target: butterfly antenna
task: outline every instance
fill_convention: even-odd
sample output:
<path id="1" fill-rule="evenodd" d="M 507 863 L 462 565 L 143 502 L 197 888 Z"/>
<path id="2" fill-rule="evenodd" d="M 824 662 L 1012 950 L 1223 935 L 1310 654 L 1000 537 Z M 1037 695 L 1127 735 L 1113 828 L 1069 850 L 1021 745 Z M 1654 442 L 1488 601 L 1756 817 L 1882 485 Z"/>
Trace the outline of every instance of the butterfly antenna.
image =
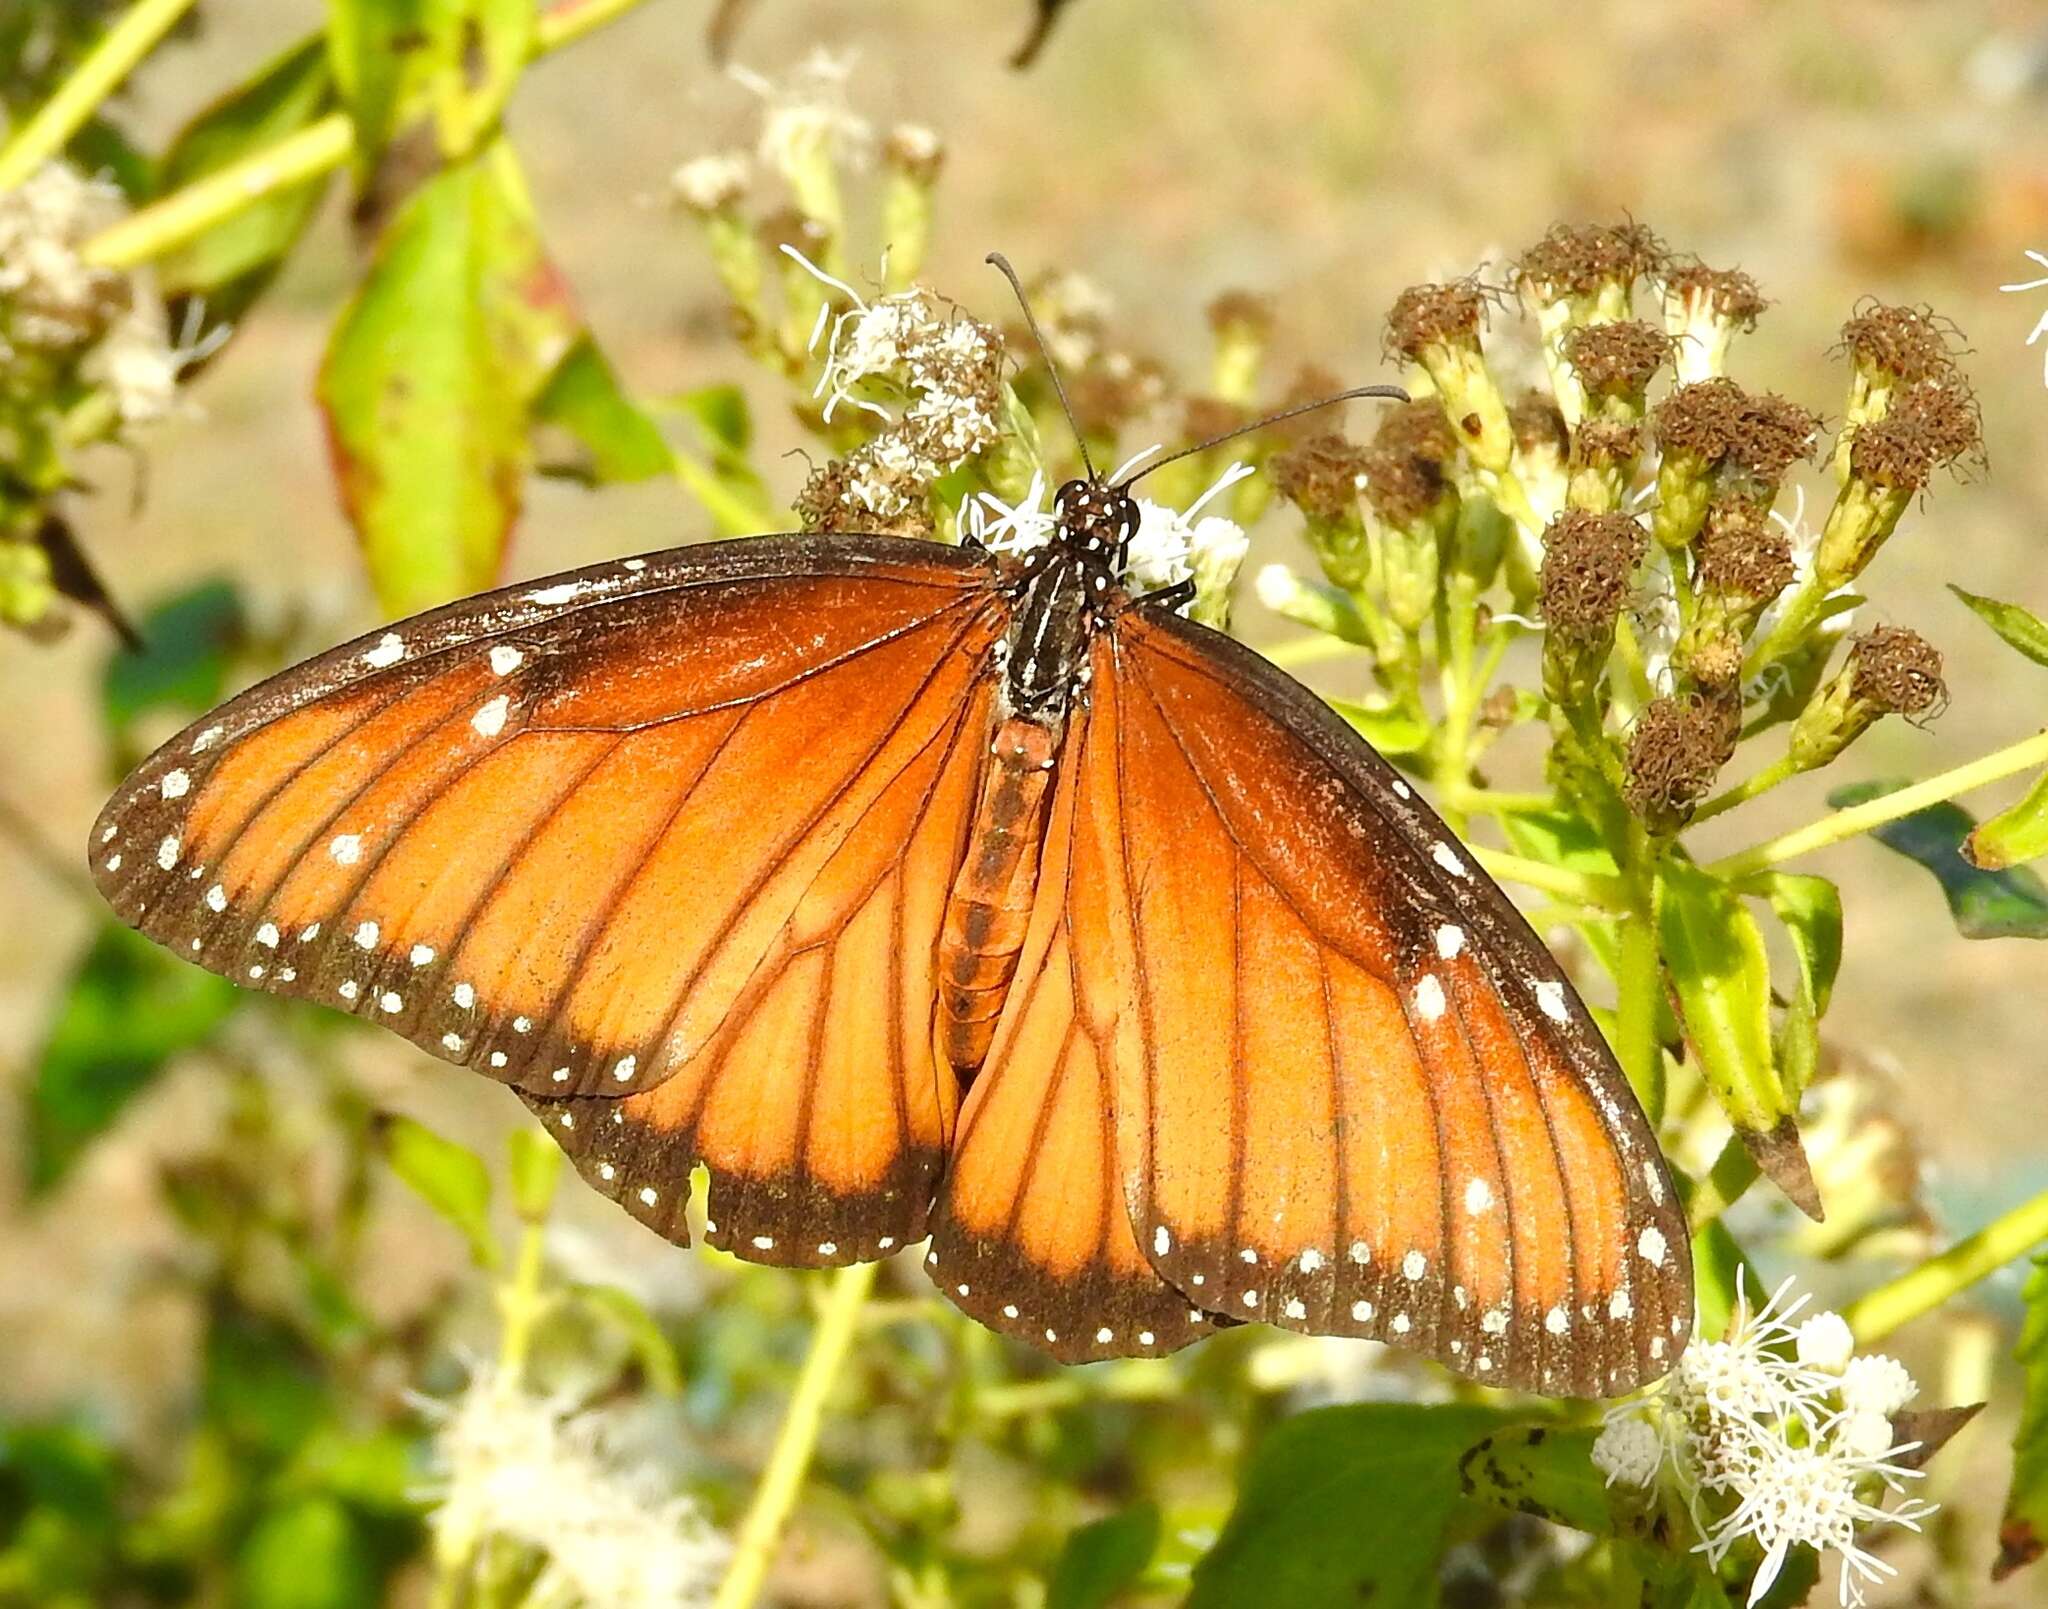
<path id="1" fill-rule="evenodd" d="M 1114 490 L 1125 492 L 1139 479 L 1166 465 L 1207 451 L 1221 444 L 1294 417 L 1350 400 L 1379 399 L 1406 402 L 1412 400 L 1407 392 L 1399 386 L 1379 384 L 1356 388 L 1269 414 L 1148 463 L 1127 476 Z"/>
<path id="2" fill-rule="evenodd" d="M 1028 327 L 1045 363 L 1059 401 L 1074 437 L 1089 479 L 1096 479 L 1096 473 L 1086 441 L 1074 414 L 1057 365 L 1034 315 L 1020 278 L 1006 257 L 998 252 L 991 252 L 985 260 L 997 269 L 1009 282 L 1015 294 Z"/>

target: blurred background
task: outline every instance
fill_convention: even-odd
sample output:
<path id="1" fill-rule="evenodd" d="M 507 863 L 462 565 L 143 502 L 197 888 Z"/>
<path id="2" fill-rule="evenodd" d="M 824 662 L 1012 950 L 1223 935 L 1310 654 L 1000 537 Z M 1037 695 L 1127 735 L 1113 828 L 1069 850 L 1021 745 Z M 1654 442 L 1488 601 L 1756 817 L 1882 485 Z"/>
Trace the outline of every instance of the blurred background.
<path id="1" fill-rule="evenodd" d="M 775 78 L 820 46 L 852 57 L 851 104 L 880 126 L 909 119 L 936 129 L 947 151 L 927 280 L 985 319 L 1007 322 L 1006 292 L 981 257 L 1001 248 L 1026 271 L 1077 271 L 1105 292 L 1123 346 L 1191 365 L 1207 347 L 1206 305 L 1229 290 L 1273 299 L 1275 374 L 1312 362 L 1355 383 L 1394 376 L 1379 354 L 1383 313 L 1403 285 L 1506 259 L 1558 219 L 1644 221 L 1674 247 L 1753 273 L 1774 305 L 1732 359 L 1740 378 L 1839 417 L 1847 368 L 1829 349 L 1858 298 L 1930 304 L 1960 327 L 1983 410 L 1989 469 L 1935 493 L 1874 570 L 1869 618 L 1913 626 L 1946 655 L 1950 703 L 1926 729 L 1888 722 L 1856 755 L 1860 776 L 1925 775 L 2039 726 L 2038 688 L 1942 582 L 2048 609 L 2048 351 L 2025 343 L 2048 298 L 1997 287 L 2043 276 L 2023 252 L 2048 249 L 2048 14 L 2033 0 L 1594 0 L 1553 8 L 1512 0 L 1075 1 L 1028 72 L 1005 64 L 1033 21 L 1023 0 L 762 1 L 738 11 L 730 58 Z M 69 508 L 78 533 L 122 600 L 137 612 L 207 576 L 235 581 L 258 622 L 296 617 L 325 642 L 378 618 L 335 499 L 311 385 L 327 327 L 356 267 L 339 198 L 193 395 L 202 412 L 156 431 L 145 462 L 107 453 Z M 722 295 L 667 186 L 679 161 L 753 139 L 760 101 L 712 63 L 700 0 L 658 0 L 531 72 L 509 114 L 546 236 L 602 343 L 636 390 L 651 394 L 757 375 L 726 337 Z M 218 1129 L 227 1095 L 216 1077 L 173 1066 L 53 1190 L 28 1204 L 19 1146 L 0 1149 L 0 1412 L 15 1418 L 84 1407 L 125 1446 L 147 1450 L 193 1387 L 193 1303 L 165 1266 L 183 1253 L 158 1189 L 161 1170 Z M 1968 1223 L 2047 1185 L 2048 993 L 2038 948 L 1959 938 L 1930 879 L 1860 840 L 1815 862 L 1845 886 L 1849 939 L 1830 1035 L 1888 1070 L 1929 1164 L 1935 1203 Z M 53 646 L 0 637 L 0 1127 L 13 1119 L 96 918 L 76 872 L 87 827 L 116 775 L 99 712 L 107 636 L 90 620 Z M 158 52 L 120 105 L 147 145 L 322 18 L 316 0 L 205 0 L 197 33 Z M 675 486 L 659 481 L 601 492 L 536 481 L 509 562 L 518 577 L 700 538 L 709 526 Z M 375 1103 L 483 1145 L 526 1120 L 512 1097 L 377 1036 L 350 1036 L 334 1049 Z M 560 1218 L 593 1270 L 675 1301 L 698 1273 L 623 1217 L 570 1185 Z M 395 1321 L 431 1302 L 462 1255 L 403 1200 L 375 1220 L 373 1304 Z M 803 482 L 781 391 L 761 386 L 758 416 L 772 490 L 785 501 Z M 1819 786 L 1786 788 L 1720 826 L 1745 839 L 1818 809 Z M 1282 632 L 1245 590 L 1238 628 L 1256 641 Z"/>

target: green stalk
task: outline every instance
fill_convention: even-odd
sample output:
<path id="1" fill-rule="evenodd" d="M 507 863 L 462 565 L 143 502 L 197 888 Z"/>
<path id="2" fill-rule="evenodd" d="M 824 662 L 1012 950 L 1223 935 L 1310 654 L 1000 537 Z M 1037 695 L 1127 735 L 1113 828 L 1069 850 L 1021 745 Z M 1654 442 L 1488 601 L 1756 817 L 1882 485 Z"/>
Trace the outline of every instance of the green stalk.
<path id="1" fill-rule="evenodd" d="M 1783 756 L 1744 780 L 1698 806 L 1694 813 L 1691 824 L 1695 825 L 1754 798 L 1800 773 L 1788 754 Z"/>
<path id="2" fill-rule="evenodd" d="M 1664 986 L 1654 907 L 1657 849 L 1641 826 L 1632 822 L 1627 856 L 1629 909 L 1618 925 L 1620 948 L 1617 971 L 1617 1056 L 1654 1130 L 1663 1120 L 1665 1101 L 1662 1048 L 1658 1036 L 1658 1015 Z"/>
<path id="3" fill-rule="evenodd" d="M 1861 1346 L 1881 1340 L 1909 1321 L 1942 1306 L 1954 1295 L 2044 1242 L 2048 1242 L 2048 1191 L 2018 1206 L 1959 1243 L 1898 1278 L 1865 1294 L 1847 1307 L 1843 1314 Z"/>
<path id="4" fill-rule="evenodd" d="M 2043 732 L 1924 781 L 1843 810 L 1711 864 L 1706 870 L 1725 880 L 1736 880 L 1862 833 L 1968 791 L 2048 763 L 2048 732 Z"/>
<path id="5" fill-rule="evenodd" d="M 863 1263 L 846 1266 L 833 1277 L 830 1292 L 772 1453 L 739 1532 L 733 1559 L 714 1599 L 712 1609 L 749 1609 L 755 1602 L 810 1463 L 821 1428 L 826 1401 L 849 1352 L 863 1304 L 873 1284 L 879 1264 Z"/>
<path id="6" fill-rule="evenodd" d="M 102 267 L 129 268 L 174 250 L 265 197 L 342 167 L 354 152 L 354 128 L 346 113 L 336 111 L 269 147 L 222 168 L 129 216 L 86 243 L 83 254 L 87 261 Z M 571 0 L 550 10 L 538 22 L 534 53 L 536 59 L 559 50 L 643 4 L 647 0 Z"/>
<path id="7" fill-rule="evenodd" d="M 191 8 L 196 0 L 139 0 L 106 34 L 50 98 L 0 152 L 0 192 L 20 184 L 52 157 L 56 157 L 119 85 Z"/>
<path id="8" fill-rule="evenodd" d="M 1488 874 L 1499 880 L 1516 882 L 1593 908 L 1611 911 L 1627 908 L 1627 888 L 1620 879 L 1596 874 L 1578 872 L 1527 857 L 1476 845 L 1466 846 Z"/>

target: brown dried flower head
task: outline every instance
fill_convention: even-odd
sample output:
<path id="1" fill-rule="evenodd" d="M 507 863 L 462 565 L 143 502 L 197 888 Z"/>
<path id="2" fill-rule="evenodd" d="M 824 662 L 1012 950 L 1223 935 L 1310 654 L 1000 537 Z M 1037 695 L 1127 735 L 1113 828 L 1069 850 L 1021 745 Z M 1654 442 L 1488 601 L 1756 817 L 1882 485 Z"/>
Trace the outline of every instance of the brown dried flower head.
<path id="1" fill-rule="evenodd" d="M 1394 525 L 1407 525 L 1421 518 L 1439 503 L 1449 488 L 1445 466 L 1456 451 L 1456 442 L 1438 404 L 1424 399 L 1388 408 L 1363 459 L 1367 498 L 1377 513 Z"/>
<path id="2" fill-rule="evenodd" d="M 1599 395 L 1639 396 L 1671 355 L 1672 338 L 1662 329 L 1645 322 L 1632 320 L 1576 327 L 1566 334 L 1562 351 L 1589 392 Z"/>
<path id="3" fill-rule="evenodd" d="M 1707 309 L 1714 316 L 1745 331 L 1751 329 L 1768 304 L 1753 277 L 1740 270 L 1715 270 L 1695 256 L 1667 260 L 1658 271 L 1667 296 L 1675 296 Z"/>
<path id="4" fill-rule="evenodd" d="M 1750 399 L 1737 383 L 1724 377 L 1717 377 L 1677 388 L 1651 412 L 1652 431 L 1661 450 L 1668 455 L 1684 455 L 1710 463 L 1720 460 L 1740 433 Z"/>
<path id="5" fill-rule="evenodd" d="M 1925 307 L 1892 306 L 1866 300 L 1843 327 L 1840 342 L 1860 368 L 1886 377 L 1896 384 L 1943 378 L 1955 368 L 1955 353 L 1959 338 L 1953 327 Z"/>
<path id="6" fill-rule="evenodd" d="M 1562 457 L 1569 444 L 1567 426 L 1552 393 L 1543 389 L 1529 388 L 1509 408 L 1509 419 L 1517 447 L 1524 455 L 1549 453 Z"/>
<path id="7" fill-rule="evenodd" d="M 1946 697 L 1940 653 L 1916 633 L 1902 627 L 1878 626 L 1853 641 L 1848 659 L 1852 696 L 1885 712 L 1909 716 L 1923 714 Z"/>
<path id="8" fill-rule="evenodd" d="M 883 146 L 884 162 L 920 184 L 929 185 L 935 181 L 944 163 L 946 149 L 937 133 L 926 125 L 905 123 L 893 128 Z"/>
<path id="9" fill-rule="evenodd" d="M 1701 588 L 1758 605 L 1777 597 L 1797 577 L 1790 539 L 1770 517 L 1744 501 L 1722 499 L 1711 505 L 1695 549 Z"/>
<path id="10" fill-rule="evenodd" d="M 1790 465 L 1812 458 L 1818 439 L 1821 421 L 1817 414 L 1773 393 L 1744 397 L 1744 403 L 1727 443 L 1727 456 L 1731 464 L 1774 489 Z"/>
<path id="11" fill-rule="evenodd" d="M 1546 530 L 1539 589 L 1547 629 L 1567 640 L 1595 644 L 1607 639 L 1630 595 L 1632 574 L 1646 552 L 1647 535 L 1638 521 L 1624 514 L 1568 510 Z"/>
<path id="12" fill-rule="evenodd" d="M 1416 362 L 1427 348 L 1439 345 L 1476 345 L 1486 297 L 1476 281 L 1469 279 L 1448 284 L 1423 284 L 1402 290 L 1389 314 L 1384 345 L 1388 353 Z"/>
<path id="13" fill-rule="evenodd" d="M 1524 252 L 1513 267 L 1514 284 L 1544 302 L 1566 297 L 1594 295 L 1605 284 L 1626 287 L 1657 268 L 1666 255 L 1660 241 L 1647 227 L 1630 222 L 1618 225 L 1554 225 L 1542 239 Z"/>
<path id="14" fill-rule="evenodd" d="M 1211 330 L 1219 336 L 1245 335 L 1262 341 L 1270 335 L 1275 321 L 1273 305 L 1267 298 L 1246 291 L 1229 291 L 1221 294 L 1209 304 L 1207 315 Z"/>
<path id="15" fill-rule="evenodd" d="M 1935 469 L 1981 459 L 1981 419 L 1974 395 L 1959 373 L 1952 372 L 1941 379 L 1917 382 L 1901 392 L 1883 418 L 1858 426 L 1850 442 L 1851 473 L 1876 484 L 1915 494 L 1926 486 Z"/>
<path id="16" fill-rule="evenodd" d="M 1573 447 L 1575 462 L 1595 468 L 1610 468 L 1632 463 L 1641 453 L 1643 432 L 1640 425 L 1628 420 L 1585 419 L 1574 434 Z"/>
<path id="17" fill-rule="evenodd" d="M 1624 797 L 1632 811 L 1653 825 L 1668 828 L 1682 823 L 1711 788 L 1720 769 L 1733 754 L 1739 734 L 1739 705 L 1697 693 L 1657 698 L 1643 708 L 1630 735 L 1624 766 Z"/>
<path id="18" fill-rule="evenodd" d="M 1360 479 L 1368 464 L 1365 450 L 1337 433 L 1324 433 L 1307 439 L 1274 457 L 1270 466 L 1278 492 L 1302 510 L 1311 520 L 1335 521 L 1356 510 Z"/>
<path id="19" fill-rule="evenodd" d="M 1203 442 L 1236 429 L 1247 423 L 1251 417 L 1246 409 L 1236 404 L 1214 397 L 1200 396 L 1187 399 L 1183 407 L 1181 433 L 1188 444 Z"/>

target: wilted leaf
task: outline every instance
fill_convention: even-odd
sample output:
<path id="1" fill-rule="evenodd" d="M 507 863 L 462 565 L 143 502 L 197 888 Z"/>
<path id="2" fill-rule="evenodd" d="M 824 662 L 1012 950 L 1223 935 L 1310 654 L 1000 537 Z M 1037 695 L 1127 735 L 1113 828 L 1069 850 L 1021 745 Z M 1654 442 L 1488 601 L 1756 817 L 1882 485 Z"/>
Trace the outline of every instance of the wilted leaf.
<path id="1" fill-rule="evenodd" d="M 2002 870 L 2048 854 L 2048 771 L 2044 771 L 2019 801 L 1973 830 L 1965 841 L 1962 852 L 1969 861 L 1981 870 Z"/>
<path id="2" fill-rule="evenodd" d="M 480 1267 L 494 1267 L 499 1255 L 489 1222 L 491 1179 L 484 1162 L 466 1147 L 439 1135 L 408 1117 L 391 1116 L 378 1123 L 379 1146 L 393 1172 L 468 1240 L 472 1260 Z"/>
<path id="3" fill-rule="evenodd" d="M 1460 1461 L 1459 1472 L 1465 1495 L 1500 1508 L 1529 1514 L 1597 1536 L 1615 1536 L 1629 1529 L 1591 1455 L 1598 1429 L 1519 1425 L 1500 1430 L 1474 1445 Z"/>
<path id="4" fill-rule="evenodd" d="M 1970 864 L 1961 851 L 1976 824 L 1971 813 L 1952 801 L 1944 801 L 1873 829 L 1872 835 L 1887 847 L 1926 867 L 1940 883 L 1958 931 L 1966 938 L 2048 937 L 2048 883 L 2024 866 L 1990 872 Z M 1839 809 L 1865 802 L 1895 790 L 1904 783 L 1880 781 L 1839 788 L 1828 796 L 1828 804 Z"/>
<path id="5" fill-rule="evenodd" d="M 1196 1568 L 1187 1609 L 1231 1609 L 1279 1604 L 1370 1604 L 1424 1608 L 1436 1601 L 1436 1574 L 1447 1519 L 1460 1493 L 1458 1460 L 1467 1449 L 1502 1423 L 1500 1413 L 1472 1407 L 1369 1404 L 1313 1410 L 1283 1423 L 1267 1436 L 1250 1460 L 1235 1508 L 1215 1546 Z"/>
<path id="6" fill-rule="evenodd" d="M 1998 1580 L 2037 1560 L 2048 1546 L 2048 1255 L 2036 1257 L 2023 1291 L 2025 1318 L 2015 1357 L 2023 1372 L 2024 1393 L 2021 1417 L 2014 1435 L 2014 1465 L 2010 1489 L 2004 1506 L 2000 1532 L 2000 1551 L 1992 1573 Z"/>
<path id="7" fill-rule="evenodd" d="M 410 613 L 492 584 L 521 504 L 523 478 L 529 459 L 528 410 L 577 336 L 577 321 L 560 278 L 545 258 L 510 150 L 497 146 L 439 175 L 416 191 L 392 220 L 370 274 L 334 330 L 318 387 L 344 501 L 356 526 L 379 596 L 391 613 Z"/>
<path id="8" fill-rule="evenodd" d="M 1432 731 L 1427 724 L 1407 712 L 1394 708 L 1377 708 L 1342 699 L 1330 699 L 1331 706 L 1381 754 L 1397 756 L 1419 753 L 1428 746 Z"/>
<path id="9" fill-rule="evenodd" d="M 246 641 L 246 619 L 239 592 L 229 580 L 203 581 L 150 610 L 140 622 L 141 652 L 110 657 L 102 678 L 102 713 L 110 731 L 122 737 L 139 717 L 162 709 L 190 719 L 217 705 L 224 696 L 234 659 Z"/>
<path id="10" fill-rule="evenodd" d="M 2021 606 L 2003 603 L 1950 584 L 1949 590 L 1982 619 L 2010 646 L 2037 664 L 2048 665 L 2048 624 Z"/>
<path id="11" fill-rule="evenodd" d="M 535 423 L 565 432 L 573 444 L 572 454 L 542 453 L 542 472 L 595 484 L 643 481 L 674 472 L 675 455 L 653 419 L 624 391 L 611 364 L 587 334 L 577 341 L 555 370 L 534 406 Z"/>
<path id="12" fill-rule="evenodd" d="M 104 925 L 68 983 L 26 1093 L 27 1184 L 32 1194 L 44 1193 L 59 1183 L 88 1144 L 113 1124 L 126 1105 L 147 1087 L 175 1056 L 205 1043 L 246 997 L 224 980 L 185 963 L 125 927 Z"/>
<path id="13" fill-rule="evenodd" d="M 1686 862 L 1666 862 L 1657 882 L 1657 915 L 1661 944 L 1681 1006 L 1686 1036 L 1706 1082 L 1763 1169 L 1808 1216 L 1820 1217 L 1820 1206 L 1794 1125 L 1795 1102 L 1784 1087 L 1772 1050 L 1768 962 L 1761 931 L 1740 897 L 1727 885 Z"/>
<path id="14" fill-rule="evenodd" d="M 1158 1540 L 1160 1520 L 1156 1504 L 1142 1503 L 1075 1529 L 1067 1538 L 1051 1576 L 1045 1599 L 1045 1609 L 1101 1609 L 1138 1578 L 1150 1561 Z"/>
<path id="15" fill-rule="evenodd" d="M 333 80 L 323 37 L 315 34 L 265 65 L 255 75 L 202 110 L 173 139 L 161 163 L 159 190 L 166 195 L 305 128 L 333 106 Z M 159 283 L 175 305 L 190 297 L 200 297 L 207 324 L 233 324 L 269 282 L 316 212 L 327 183 L 325 175 L 260 197 L 155 260 Z"/>

